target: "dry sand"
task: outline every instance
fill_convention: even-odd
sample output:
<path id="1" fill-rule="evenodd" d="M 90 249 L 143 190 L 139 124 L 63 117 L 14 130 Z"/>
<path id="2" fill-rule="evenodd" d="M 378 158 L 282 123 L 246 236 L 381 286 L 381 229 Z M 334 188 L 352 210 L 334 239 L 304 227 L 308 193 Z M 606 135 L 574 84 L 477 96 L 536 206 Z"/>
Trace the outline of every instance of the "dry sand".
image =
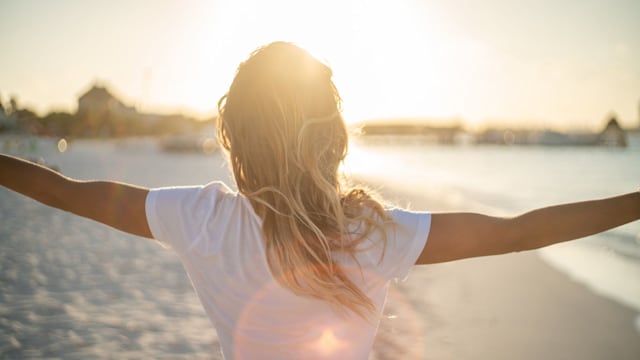
<path id="1" fill-rule="evenodd" d="M 221 359 L 216 334 L 205 315 L 176 256 L 151 241 L 130 236 L 90 221 L 48 208 L 0 188 L 0 358 L 63 358 L 67 359 L 114 358 Z M 633 329 L 634 311 L 592 293 L 542 262 L 534 252 L 417 267 L 406 282 L 392 286 L 385 313 L 371 359 L 640 359 L 640 336 Z M 206 159 L 187 155 L 165 155 L 146 147 L 127 148 L 124 144 L 84 144 L 79 142 L 64 156 L 52 156 L 51 160 L 69 175 L 81 178 L 109 178 L 150 186 L 191 184 L 213 179 L 230 180 L 218 154 Z M 447 210 L 451 207 L 439 197 L 424 198 L 417 193 L 381 188 L 384 195 L 400 204 L 411 201 L 414 209 Z"/>

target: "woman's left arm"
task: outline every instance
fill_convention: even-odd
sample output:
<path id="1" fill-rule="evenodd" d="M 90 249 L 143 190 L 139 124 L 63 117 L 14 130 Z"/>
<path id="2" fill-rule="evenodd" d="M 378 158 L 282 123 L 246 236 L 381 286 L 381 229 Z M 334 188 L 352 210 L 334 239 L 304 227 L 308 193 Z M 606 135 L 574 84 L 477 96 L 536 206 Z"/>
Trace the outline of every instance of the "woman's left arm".
<path id="1" fill-rule="evenodd" d="M 70 178 L 43 166 L 11 156 L 0 154 L 0 185 L 45 204 L 77 215 L 92 219 L 125 232 L 143 237 L 152 238 L 146 217 L 145 206 L 148 189 L 123 183 L 108 181 L 81 181 Z"/>
<path id="2" fill-rule="evenodd" d="M 640 219 L 640 191 L 614 197 L 559 205 L 540 208 L 512 218 L 505 218 L 469 213 L 451 213 L 433 214 L 431 228 L 427 243 L 418 259 L 417 264 L 435 263 L 481 256 L 494 255 L 535 249 L 562 242 L 589 236 Z"/>

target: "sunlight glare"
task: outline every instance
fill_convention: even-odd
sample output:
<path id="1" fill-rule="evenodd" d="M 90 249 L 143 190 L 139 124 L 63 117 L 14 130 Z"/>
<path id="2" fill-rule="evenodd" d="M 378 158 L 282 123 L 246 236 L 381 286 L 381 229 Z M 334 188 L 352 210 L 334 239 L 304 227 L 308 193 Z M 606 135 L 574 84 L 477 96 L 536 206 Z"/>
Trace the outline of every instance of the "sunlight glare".
<path id="1" fill-rule="evenodd" d="M 342 97 L 344 118 L 348 123 L 358 123 L 366 120 L 396 117 L 424 117 L 450 119 L 465 113 L 472 117 L 479 111 L 486 111 L 487 106 L 475 96 L 481 90 L 473 86 L 475 77 L 481 76 L 494 81 L 500 73 L 497 68 L 484 75 L 478 75 L 478 69 L 492 62 L 491 51 L 483 43 L 470 38 L 445 32 L 442 20 L 425 10 L 425 5 L 418 1 L 378 2 L 327 0 L 323 2 L 305 3 L 292 0 L 277 0 L 266 2 L 255 0 L 240 0 L 231 2 L 220 2 L 207 11 L 193 15 L 193 23 L 189 25 L 189 37 L 183 36 L 173 51 L 179 55 L 171 59 L 171 76 L 154 70 L 153 90 L 155 103 L 169 102 L 169 95 L 175 99 L 177 94 L 159 95 L 157 88 L 161 83 L 171 83 L 174 90 L 184 91 L 187 96 L 180 101 L 189 104 L 198 113 L 215 112 L 215 103 L 228 89 L 238 65 L 257 47 L 276 41 L 289 41 L 301 46 L 333 69 L 334 79 Z M 176 70 L 183 68 L 186 74 Z"/>
<path id="2" fill-rule="evenodd" d="M 445 59 L 437 56 L 437 50 L 446 46 L 438 41 L 446 38 L 436 34 L 439 23 L 420 10 L 420 3 L 409 1 L 385 3 L 374 2 L 329 0 L 315 3 L 303 3 L 292 0 L 276 0 L 269 2 L 254 0 L 242 0 L 224 3 L 212 17 L 210 32 L 218 40 L 214 43 L 206 41 L 206 36 L 199 36 L 193 39 L 193 47 L 205 45 L 205 54 L 199 59 L 191 61 L 208 77 L 213 77 L 213 70 L 207 70 L 207 63 L 224 68 L 229 77 L 216 79 L 220 92 L 210 97 L 211 88 L 206 82 L 194 90 L 193 98 L 205 102 L 222 95 L 231 81 L 236 65 L 257 47 L 275 41 L 290 41 L 303 47 L 321 61 L 328 63 L 334 71 L 334 79 L 344 101 L 344 113 L 346 122 L 356 122 L 374 117 L 397 116 L 415 116 L 424 113 L 425 106 L 432 106 L 433 112 L 451 114 L 453 100 L 444 98 L 438 87 L 447 82 L 455 80 L 457 74 L 446 74 L 441 70 L 447 67 Z"/>
<path id="3" fill-rule="evenodd" d="M 328 329 L 324 329 L 319 339 L 317 340 L 316 345 L 318 352 L 324 356 L 328 356 L 340 350 L 347 345 L 342 341 L 337 338 L 332 330 L 327 328 Z"/>

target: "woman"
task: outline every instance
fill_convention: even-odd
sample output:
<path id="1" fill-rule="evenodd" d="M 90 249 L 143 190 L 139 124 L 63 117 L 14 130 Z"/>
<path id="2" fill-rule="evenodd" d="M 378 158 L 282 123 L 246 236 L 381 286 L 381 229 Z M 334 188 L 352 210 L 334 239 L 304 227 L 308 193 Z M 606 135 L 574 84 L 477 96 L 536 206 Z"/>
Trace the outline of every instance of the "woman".
<path id="1" fill-rule="evenodd" d="M 0 155 L 0 184 L 48 205 L 83 216 L 138 236 L 153 238 L 179 255 L 205 310 L 217 330 L 224 355 L 230 359 L 273 359 L 299 358 L 364 359 L 369 356 L 390 280 L 405 278 L 412 266 L 533 249 L 598 233 L 640 218 L 640 192 L 610 198 L 543 208 L 512 218 L 499 218 L 478 214 L 413 212 L 401 209 L 388 209 L 367 190 L 347 187 L 338 170 L 347 152 L 348 135 L 340 110 L 340 97 L 332 81 L 331 69 L 291 43 L 275 42 L 257 50 L 239 67 L 228 93 L 219 101 L 218 137 L 227 154 L 239 193 L 234 193 L 219 181 L 196 187 L 148 189 L 127 184 L 105 181 L 78 181 L 17 158 Z"/>

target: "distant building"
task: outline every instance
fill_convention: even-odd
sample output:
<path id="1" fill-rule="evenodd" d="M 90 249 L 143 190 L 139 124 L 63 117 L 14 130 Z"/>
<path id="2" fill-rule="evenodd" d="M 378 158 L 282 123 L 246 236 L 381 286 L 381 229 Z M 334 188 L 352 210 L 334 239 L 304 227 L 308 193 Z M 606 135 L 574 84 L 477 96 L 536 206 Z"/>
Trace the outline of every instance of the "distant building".
<path id="1" fill-rule="evenodd" d="M 138 112 L 136 108 L 125 104 L 115 96 L 105 87 L 94 84 L 88 91 L 79 96 L 78 100 L 77 121 L 73 133 L 80 136 L 103 137 L 115 137 L 131 135 L 158 134 L 181 134 L 193 132 L 195 128 L 201 127 L 201 123 L 192 118 L 180 114 L 170 115 L 143 113 Z"/>
<path id="2" fill-rule="evenodd" d="M 627 135 L 625 130 L 621 128 L 621 127 L 614 115 L 609 121 L 603 130 L 599 135 L 598 139 L 598 143 L 602 145 L 627 147 Z"/>
<path id="3" fill-rule="evenodd" d="M 574 132 L 566 133 L 549 130 L 530 130 L 488 129 L 483 132 L 476 135 L 476 143 L 481 144 L 520 145 L 561 146 L 596 146 L 598 145 L 627 147 L 627 132 L 621 128 L 614 116 L 608 122 L 604 129 L 599 133 L 594 133 Z"/>
<path id="4" fill-rule="evenodd" d="M 460 125 L 451 121 L 452 125 L 434 125 L 426 120 L 401 121 L 400 119 L 395 121 L 378 122 L 374 122 L 363 124 L 359 129 L 361 134 L 368 137 L 391 136 L 395 136 L 399 140 L 406 141 L 410 138 L 420 142 L 433 142 L 443 144 L 454 144 L 456 140 L 464 131 Z"/>
<path id="5" fill-rule="evenodd" d="M 115 136 L 125 131 L 129 122 L 135 121 L 138 114 L 134 107 L 127 106 L 118 99 L 104 87 L 95 85 L 78 98 L 78 109 L 76 114 L 78 121 L 78 132 L 82 135 L 106 137 Z"/>

